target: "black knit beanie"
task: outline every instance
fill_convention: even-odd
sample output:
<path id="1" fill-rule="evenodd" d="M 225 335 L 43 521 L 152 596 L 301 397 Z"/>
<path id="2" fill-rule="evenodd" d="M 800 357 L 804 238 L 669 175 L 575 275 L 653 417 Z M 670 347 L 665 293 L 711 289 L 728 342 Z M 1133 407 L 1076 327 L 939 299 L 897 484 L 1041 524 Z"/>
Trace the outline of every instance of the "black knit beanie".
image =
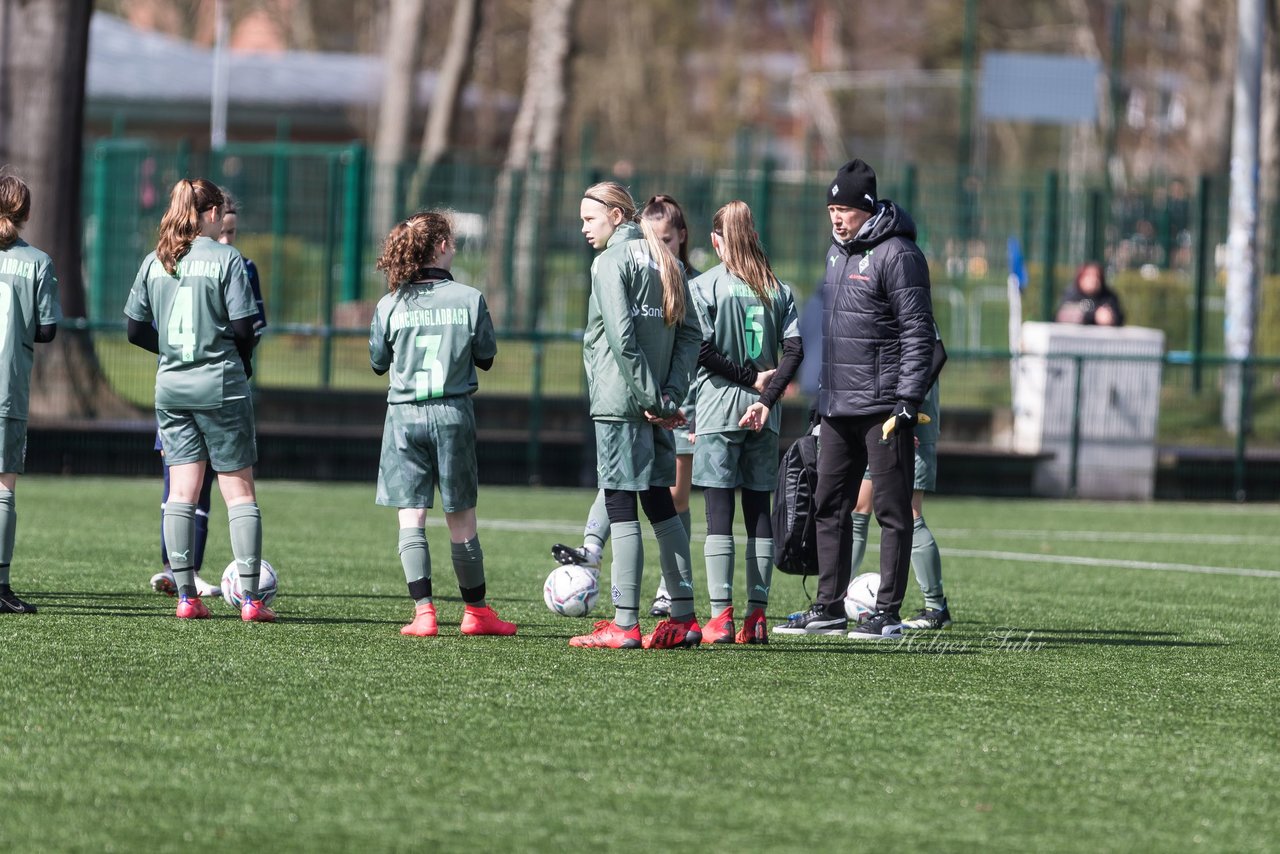
<path id="1" fill-rule="evenodd" d="M 876 207 L 876 176 L 874 170 L 861 159 L 854 159 L 840 167 L 827 191 L 826 204 L 855 208 L 869 212 L 874 212 Z"/>

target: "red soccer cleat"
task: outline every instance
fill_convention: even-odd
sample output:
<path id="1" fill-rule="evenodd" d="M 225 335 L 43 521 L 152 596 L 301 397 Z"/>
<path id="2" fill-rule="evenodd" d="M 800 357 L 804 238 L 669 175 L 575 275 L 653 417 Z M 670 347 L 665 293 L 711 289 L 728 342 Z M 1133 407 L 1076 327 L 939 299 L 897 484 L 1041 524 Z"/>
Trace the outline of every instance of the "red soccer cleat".
<path id="1" fill-rule="evenodd" d="M 569 646 L 584 648 L 634 649 L 642 647 L 642 638 L 638 624 L 627 629 L 617 626 L 615 622 L 608 620 L 601 620 L 594 624 L 594 630 L 591 634 L 572 637 L 569 641 Z"/>
<path id="2" fill-rule="evenodd" d="M 701 644 L 733 644 L 735 628 L 733 618 L 733 608 L 729 607 L 717 617 L 712 618 L 702 629 Z"/>
<path id="3" fill-rule="evenodd" d="M 516 634 L 517 630 L 516 624 L 501 620 L 495 611 L 488 606 L 478 607 L 467 605 L 464 609 L 464 614 L 461 622 L 460 631 L 463 635 L 479 636 L 484 635 L 507 636 Z"/>
<path id="4" fill-rule="evenodd" d="M 758 607 L 748 615 L 742 629 L 735 638 L 737 644 L 768 644 L 767 624 L 764 610 Z"/>
<path id="5" fill-rule="evenodd" d="M 672 619 L 661 620 L 655 627 L 654 632 L 643 637 L 643 648 L 648 649 L 665 649 L 686 648 L 698 645 L 702 638 L 702 632 L 697 620 L 691 617 L 686 623 Z"/>
<path id="6" fill-rule="evenodd" d="M 276 613 L 266 605 L 263 601 L 246 596 L 241 608 L 241 620 L 247 622 L 275 622 L 277 618 Z"/>
<path id="7" fill-rule="evenodd" d="M 179 619 L 206 619 L 210 617 L 210 611 L 199 597 L 180 597 L 175 616 Z"/>
<path id="8" fill-rule="evenodd" d="M 416 606 L 414 620 L 400 629 L 400 633 L 407 636 L 426 637 L 436 636 L 438 632 L 437 617 L 433 602 Z"/>

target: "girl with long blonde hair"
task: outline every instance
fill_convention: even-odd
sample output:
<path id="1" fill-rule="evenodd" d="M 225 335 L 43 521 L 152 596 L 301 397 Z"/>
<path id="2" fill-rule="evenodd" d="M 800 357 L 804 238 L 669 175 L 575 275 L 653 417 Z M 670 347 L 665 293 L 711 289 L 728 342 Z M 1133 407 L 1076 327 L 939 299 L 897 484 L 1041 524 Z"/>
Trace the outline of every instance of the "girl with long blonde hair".
<path id="1" fill-rule="evenodd" d="M 598 474 L 613 538 L 611 591 L 615 614 L 613 621 L 599 621 L 591 634 L 572 638 L 571 646 L 614 648 L 683 648 L 698 643 L 702 632 L 694 614 L 688 535 L 674 507 L 670 490 L 675 481 L 675 451 L 669 430 L 684 420 L 678 410 L 688 391 L 701 337 L 689 305 L 689 290 L 681 266 L 660 240 L 653 222 L 640 217 L 630 192 L 615 182 L 601 182 L 587 189 L 580 202 L 582 233 L 599 254 L 593 262 L 584 355 L 597 448 Z M 643 571 L 643 558 L 637 500 L 652 525 L 658 543 L 663 576 L 672 595 L 670 617 L 659 622 L 652 633 L 642 636 L 639 626 L 639 593 Z"/>

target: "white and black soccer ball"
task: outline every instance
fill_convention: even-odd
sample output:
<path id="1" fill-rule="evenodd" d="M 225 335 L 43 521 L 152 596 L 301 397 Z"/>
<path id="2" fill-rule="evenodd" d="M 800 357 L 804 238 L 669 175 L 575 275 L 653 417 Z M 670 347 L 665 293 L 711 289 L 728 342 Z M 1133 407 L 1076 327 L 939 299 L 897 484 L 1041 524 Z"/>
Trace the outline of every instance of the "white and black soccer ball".
<path id="1" fill-rule="evenodd" d="M 848 585 L 844 601 L 846 614 L 850 621 L 856 622 L 869 615 L 875 611 L 880 582 L 879 572 L 866 572 L 858 575 L 852 579 Z"/>
<path id="2" fill-rule="evenodd" d="M 544 584 L 544 602 L 552 612 L 569 617 L 584 617 L 592 611 L 599 597 L 598 571 L 589 567 L 578 565 L 560 565 L 551 571 Z"/>
<path id="3" fill-rule="evenodd" d="M 243 595 L 241 587 L 237 563 L 233 560 L 223 572 L 220 585 L 224 601 L 233 607 L 239 609 L 243 604 Z M 265 560 L 261 560 L 258 592 L 264 604 L 269 604 L 276 597 L 278 590 L 278 579 L 274 568 Z"/>

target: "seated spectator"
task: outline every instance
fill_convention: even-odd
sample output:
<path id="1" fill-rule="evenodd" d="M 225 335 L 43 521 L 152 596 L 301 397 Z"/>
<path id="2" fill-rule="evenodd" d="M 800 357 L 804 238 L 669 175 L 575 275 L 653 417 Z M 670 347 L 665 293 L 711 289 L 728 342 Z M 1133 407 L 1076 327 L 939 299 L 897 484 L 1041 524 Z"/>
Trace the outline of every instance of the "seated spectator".
<path id="1" fill-rule="evenodd" d="M 1117 294 L 1108 287 L 1103 267 L 1099 262 L 1091 261 L 1082 265 L 1077 274 L 1073 285 L 1064 296 L 1054 319 L 1060 323 L 1073 323 L 1085 325 L 1123 326 L 1124 316 Z"/>

